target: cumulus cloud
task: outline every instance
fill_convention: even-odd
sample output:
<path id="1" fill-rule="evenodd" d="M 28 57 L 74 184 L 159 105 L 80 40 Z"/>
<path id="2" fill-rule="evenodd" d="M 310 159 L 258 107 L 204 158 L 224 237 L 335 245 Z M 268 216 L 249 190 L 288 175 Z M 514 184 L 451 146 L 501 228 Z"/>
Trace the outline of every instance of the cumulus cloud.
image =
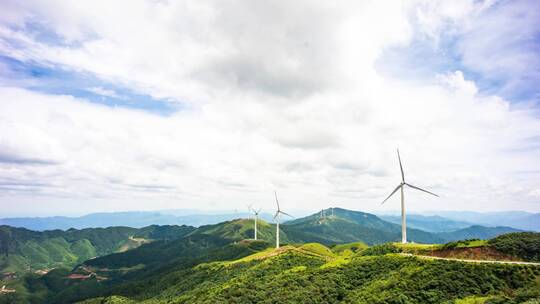
<path id="1" fill-rule="evenodd" d="M 540 124 L 534 109 L 482 91 L 464 71 L 446 71 L 421 84 L 383 77 L 374 66 L 385 49 L 407 45 L 420 32 L 436 38 L 459 20 L 488 9 L 492 5 L 467 3 L 438 10 L 421 1 L 413 4 L 353 1 L 338 5 L 306 1 L 261 3 L 257 2 L 155 2 L 151 1 L 107 2 L 8 2 L 0 16 L 0 52 L 5 56 L 28 63 L 93 75 L 111 85 L 150 95 L 158 102 L 175 102 L 184 105 L 181 110 L 165 116 L 127 108 L 112 108 L 71 96 L 41 93 L 12 85 L 0 87 L 0 193 L 2 202 L 19 202 L 17 208 L 30 210 L 40 203 L 72 210 L 190 208 L 242 208 L 248 200 L 270 207 L 272 191 L 277 188 L 289 208 L 307 209 L 323 207 L 338 200 L 343 207 L 374 211 L 399 179 L 395 148 L 400 146 L 408 180 L 442 195 L 438 201 L 411 193 L 410 209 L 501 209 L 520 208 L 537 210 L 534 186 L 540 176 L 525 178 L 516 171 L 538 169 L 537 149 L 526 149 L 540 132 Z M 111 97 L 120 96 L 115 90 L 98 87 L 84 87 L 94 93 Z M 398 209 L 391 203 L 384 208 Z"/>

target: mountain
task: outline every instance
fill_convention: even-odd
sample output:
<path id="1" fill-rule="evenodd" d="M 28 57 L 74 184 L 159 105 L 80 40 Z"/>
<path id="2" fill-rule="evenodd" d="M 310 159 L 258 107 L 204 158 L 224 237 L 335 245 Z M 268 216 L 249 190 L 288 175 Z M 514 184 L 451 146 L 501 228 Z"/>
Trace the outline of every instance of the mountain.
<path id="1" fill-rule="evenodd" d="M 535 231 L 540 232 L 540 213 L 537 213 L 533 214 L 527 215 L 516 220 L 516 222 L 510 223 L 505 223 L 505 225 L 508 225 L 517 228 L 530 231 Z"/>
<path id="2" fill-rule="evenodd" d="M 228 221 L 217 224 L 202 226 L 187 235 L 189 236 L 200 235 L 210 235 L 232 241 L 237 241 L 251 239 L 254 237 L 254 219 L 236 219 L 234 220 Z M 267 222 L 261 219 L 259 219 L 257 223 L 258 237 L 259 240 L 264 240 L 271 243 L 275 242 L 275 225 Z M 286 235 L 283 231 L 280 235 L 282 242 L 287 242 L 289 241 Z"/>
<path id="3" fill-rule="evenodd" d="M 202 226 L 192 231 L 173 241 L 158 241 L 143 245 L 135 249 L 89 260 L 85 262 L 85 265 L 106 268 L 134 267 L 138 265 L 143 265 L 150 268 L 167 263 L 181 257 L 185 260 L 186 257 L 199 257 L 204 253 L 220 249 L 229 244 L 242 243 L 252 243 L 269 245 L 275 243 L 275 225 L 272 225 L 262 220 L 258 220 L 258 236 L 260 241 L 256 242 L 252 241 L 254 228 L 254 221 L 246 219 L 238 219 L 217 224 Z M 287 236 L 282 231 L 281 236 L 282 242 L 287 242 Z"/>
<path id="4" fill-rule="evenodd" d="M 400 302 L 418 303 L 430 299 L 427 303 L 449 302 L 471 296 L 495 295 L 494 290 L 512 290 L 512 294 L 530 292 L 526 289 L 539 273 L 527 270 L 517 277 L 518 267 L 508 267 L 504 265 L 468 264 L 426 260 L 396 255 L 384 255 L 389 247 L 402 248 L 395 245 L 379 245 L 368 249 L 360 240 L 376 244 L 384 243 L 385 238 L 395 241 L 400 239 L 400 227 L 371 214 L 336 208 L 324 219 L 317 214 L 283 223 L 281 236 L 285 244 L 278 250 L 274 250 L 275 226 L 261 220 L 258 225 L 261 241 L 248 240 L 253 236 L 253 220 L 239 219 L 202 227 L 152 226 L 140 229 L 121 227 L 115 228 L 36 232 L 11 227 L 18 239 L 27 234 L 51 237 L 59 235 L 67 241 L 86 238 L 90 244 L 99 236 L 111 244 L 117 244 L 113 253 L 71 264 L 72 270 L 60 267 L 42 276 L 30 272 L 15 281 L 8 281 L 8 288 L 15 288 L 18 293 L 0 297 L 0 303 L 29 303 L 72 303 L 87 299 L 86 303 L 132 303 L 145 301 L 159 303 L 295 302 L 302 302 L 301 298 L 312 299 L 314 303 L 326 302 L 389 303 L 394 296 L 406 295 Z M 537 258 L 538 236 L 519 236 L 501 239 L 493 243 L 503 252 L 516 256 Z M 127 239 L 153 239 L 153 242 L 142 243 L 129 250 L 118 252 L 127 235 Z M 440 238 L 434 234 L 411 228 L 411 238 Z M 484 233 L 494 228 L 472 227 L 472 233 Z M 357 243 L 326 247 L 324 244 L 345 243 L 349 237 Z M 411 250 L 416 244 L 407 244 L 402 250 Z M 323 244 L 310 242 L 314 238 L 323 239 Z M 107 237 L 107 233 L 114 234 L 117 238 Z M 427 293 L 414 293 L 415 288 Z M 445 248 L 440 244 L 428 247 Z M 506 277 L 515 277 L 511 283 Z"/>
<path id="5" fill-rule="evenodd" d="M 56 230 L 41 232 L 7 226 L 0 226 L 0 272 L 17 272 L 41 270 L 64 266 L 73 266 L 86 260 L 118 251 L 125 251 L 139 246 L 153 240 L 166 240 L 177 239 L 192 231 L 196 228 L 187 226 L 150 226 L 139 229 L 127 227 L 91 228 L 81 230 L 71 229 L 66 231 Z"/>
<path id="6" fill-rule="evenodd" d="M 368 244 L 379 244 L 401 240 L 401 226 L 387 222 L 372 214 L 338 208 L 334 208 L 333 215 L 321 219 L 318 213 L 302 218 L 289 221 L 281 224 L 281 244 L 294 243 L 298 244 L 314 242 L 325 244 L 341 244 L 355 242 L 362 242 Z M 154 242 L 129 251 L 90 260 L 84 263 L 90 266 L 108 268 L 131 267 L 138 265 L 155 265 L 172 260 L 176 257 L 185 255 L 187 250 L 189 256 L 200 254 L 205 250 L 212 250 L 222 247 L 227 244 L 236 243 L 253 238 L 254 221 L 250 219 L 238 219 L 212 225 L 207 225 L 194 229 L 175 241 L 163 242 Z M 445 239 L 452 240 L 458 235 L 434 234 L 414 229 L 408 229 L 410 239 L 418 243 L 443 243 Z M 275 225 L 259 219 L 258 226 L 258 236 L 261 241 L 273 245 L 275 241 Z M 507 230 L 484 227 L 474 227 L 460 233 L 467 238 L 488 238 L 487 235 L 497 235 Z M 200 248 L 192 252 L 193 247 Z"/>
<path id="7" fill-rule="evenodd" d="M 365 254 L 366 250 L 336 250 L 317 243 L 312 243 L 295 246 L 288 245 L 278 249 L 249 248 L 251 243 L 240 243 L 231 245 L 245 248 L 235 258 L 233 254 L 222 260 L 211 259 L 188 266 L 178 266 L 172 263 L 158 271 L 108 285 L 95 279 L 76 284 L 56 278 L 41 278 L 58 284 L 41 285 L 36 281 L 29 285 L 38 294 L 47 296 L 47 303 L 66 303 L 84 300 L 83 304 L 114 303 L 329 303 L 489 303 L 533 303 L 538 294 L 539 286 L 539 275 L 535 266 L 468 263 L 432 260 L 393 254 Z M 60 286 L 59 292 L 54 293 L 53 286 Z M 226 252 L 232 247 L 224 248 Z"/>
<path id="8" fill-rule="evenodd" d="M 520 211 L 492 212 L 483 213 L 479 212 L 463 211 L 435 211 L 427 214 L 436 214 L 452 220 L 470 222 L 478 225 L 493 226 L 507 226 L 522 230 L 535 231 L 540 231 L 540 213 L 532 213 Z"/>
<path id="9" fill-rule="evenodd" d="M 247 218 L 252 215 L 248 213 L 199 214 L 184 214 L 187 212 L 196 212 L 189 210 L 183 211 L 167 210 L 169 211 L 139 212 L 123 212 L 101 213 L 94 213 L 79 217 L 60 217 L 62 216 L 50 217 L 16 218 L 6 218 L 0 219 L 0 225 L 6 225 L 39 231 L 60 229 L 65 230 L 72 228 L 78 229 L 91 228 L 102 228 L 116 226 L 123 226 L 136 228 L 140 228 L 152 225 L 177 225 L 198 226 L 218 223 L 238 218 Z M 267 214 L 260 214 L 261 219 L 271 220 L 271 215 Z"/>
<path id="10" fill-rule="evenodd" d="M 306 217 L 286 222 L 281 226 L 290 241 L 295 242 L 317 242 L 325 244 L 347 243 L 351 242 L 360 241 L 370 245 L 401 240 L 401 226 L 383 220 L 377 216 L 367 213 L 339 208 L 326 209 L 326 216 L 322 219 L 319 212 Z M 421 243 L 435 243 L 443 241 L 438 236 L 418 229 L 408 228 L 407 231 L 409 240 Z"/>
<path id="11" fill-rule="evenodd" d="M 413 228 L 435 233 L 442 232 L 447 232 L 461 229 L 474 225 L 468 222 L 462 221 L 458 221 L 445 218 L 437 215 L 431 216 L 422 215 L 416 214 L 407 215 L 407 226 Z M 397 224 L 401 224 L 401 216 L 387 215 L 378 215 L 381 219 Z"/>
<path id="12" fill-rule="evenodd" d="M 466 228 L 450 232 L 445 232 L 439 233 L 436 235 L 446 242 L 468 239 L 490 239 L 497 236 L 508 233 L 514 232 L 518 232 L 522 231 L 514 228 L 501 226 L 497 227 L 487 227 L 476 225 Z"/>
<path id="13" fill-rule="evenodd" d="M 0 230 L 0 252 L 9 253 L 1 258 L 0 270 L 19 272 L 29 270 L 49 269 L 54 267 L 67 266 L 71 267 L 88 259 L 122 251 L 129 251 L 124 254 L 115 255 L 116 259 L 124 259 L 137 262 L 137 255 L 154 258 L 168 256 L 165 252 L 179 252 L 175 245 L 168 242 L 143 245 L 151 241 L 162 240 L 167 241 L 189 237 L 188 243 L 195 239 L 200 241 L 207 240 L 219 246 L 230 243 L 253 238 L 254 228 L 252 219 L 237 219 L 216 224 L 201 226 L 197 228 L 189 226 L 151 226 L 140 228 L 119 227 L 58 230 L 40 232 L 4 226 Z M 401 226 L 388 222 L 372 214 L 338 208 L 326 211 L 327 216 L 321 218 L 319 213 L 286 222 L 281 225 L 281 240 L 282 244 L 316 242 L 328 245 L 355 242 L 361 242 L 372 245 L 401 240 Z M 440 243 L 454 240 L 476 238 L 487 239 L 504 233 L 518 231 L 507 227 L 491 227 L 474 226 L 452 232 L 432 233 L 408 227 L 408 240 L 418 243 Z M 275 224 L 271 224 L 261 219 L 258 223 L 258 239 L 271 243 L 275 243 Z M 140 264 L 145 264 L 149 261 L 145 260 Z M 129 250 L 140 246 L 137 250 Z M 101 259 L 95 259 L 96 264 Z"/>

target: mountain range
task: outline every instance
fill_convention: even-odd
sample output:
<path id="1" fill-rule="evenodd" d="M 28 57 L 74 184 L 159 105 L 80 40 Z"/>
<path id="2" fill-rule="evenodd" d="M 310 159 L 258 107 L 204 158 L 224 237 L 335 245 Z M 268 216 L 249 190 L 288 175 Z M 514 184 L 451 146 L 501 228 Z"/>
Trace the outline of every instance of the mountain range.
<path id="1" fill-rule="evenodd" d="M 540 213 L 532 213 L 520 211 L 490 212 L 480 213 L 482 212 L 460 211 L 435 211 L 434 214 L 447 218 L 451 220 L 463 221 L 479 225 L 490 226 L 509 226 L 518 229 L 532 231 L 540 231 Z"/>
<path id="2" fill-rule="evenodd" d="M 433 261 L 396 254 L 403 250 L 425 250 L 426 246 L 412 243 L 399 247 L 394 242 L 369 247 L 360 241 L 332 246 L 311 242 L 302 238 L 324 237 L 325 242 L 342 236 L 337 233 L 342 229 L 348 238 L 356 234 L 348 229 L 360 229 L 364 232 L 387 232 L 384 237 L 393 238 L 393 225 L 371 214 L 335 208 L 333 217 L 322 218 L 317 214 L 295 220 L 283 225 L 281 249 L 274 249 L 275 226 L 264 221 L 259 225 L 260 241 L 249 240 L 253 233 L 253 219 L 239 219 L 197 228 L 187 226 L 175 233 L 176 226 L 160 226 L 131 232 L 138 238 L 151 237 L 155 240 L 128 250 L 89 259 L 70 268 L 57 267 L 44 274 L 26 274 L 20 280 L 8 281 L 9 286 L 18 292 L 0 297 L 0 303 L 73 303 L 81 301 L 85 304 L 112 303 L 353 303 L 479 303 L 487 295 L 501 303 L 513 303 L 514 298 L 529 299 L 536 294 L 537 270 L 534 266 L 521 266 L 509 267 L 505 265 Z M 502 235 L 493 247 L 515 255 L 539 260 L 539 234 L 514 233 Z M 467 241 L 451 243 L 437 248 L 455 248 L 459 250 L 487 242 Z"/>
<path id="3" fill-rule="evenodd" d="M 430 215 L 411 214 L 407 216 L 407 226 L 413 228 L 423 230 L 429 232 L 448 232 L 457 230 L 469 227 L 475 225 L 474 223 L 464 221 L 454 220 L 436 215 Z M 381 219 L 397 224 L 401 224 L 401 217 L 394 215 L 378 215 Z"/>
<path id="4" fill-rule="evenodd" d="M 201 249 L 209 247 L 204 241 L 215 242 L 215 238 L 225 241 L 216 243 L 220 246 L 229 242 L 236 242 L 253 238 L 254 226 L 253 219 L 236 219 L 215 224 L 205 225 L 199 227 L 170 225 L 161 226 L 153 225 L 141 228 L 121 227 L 95 228 L 37 231 L 0 225 L 0 253 L 4 253 L 0 259 L 0 271 L 6 272 L 30 270 L 34 271 L 64 266 L 72 267 L 91 258 L 97 264 L 100 260 L 99 256 L 118 257 L 124 264 L 135 260 L 131 256 L 139 256 L 140 252 L 133 249 L 147 243 L 152 243 L 143 247 L 148 252 L 142 255 L 149 259 L 163 259 L 167 254 L 154 255 L 152 247 L 157 246 L 161 252 L 171 252 L 172 257 L 182 250 L 171 245 L 172 240 L 189 237 L 186 241 L 189 246 L 202 241 Z M 359 241 L 369 245 L 375 245 L 400 240 L 401 232 L 400 225 L 386 221 L 372 214 L 332 207 L 332 212 L 326 211 L 328 215 L 323 217 L 318 213 L 286 222 L 281 225 L 281 242 L 286 243 L 304 243 L 315 242 L 327 245 L 350 243 Z M 472 226 L 449 232 L 430 232 L 408 227 L 409 240 L 418 243 L 443 243 L 456 240 L 477 238 L 486 239 L 505 233 L 519 231 L 509 227 L 493 227 Z M 272 244 L 275 240 L 275 225 L 260 219 L 258 223 L 258 238 Z M 183 248 L 190 247 L 185 244 L 179 246 Z"/>
<path id="5" fill-rule="evenodd" d="M 58 216 L 50 217 L 30 217 L 0 218 L 0 225 L 6 225 L 39 231 L 59 229 L 64 230 L 72 228 L 78 229 L 91 228 L 103 228 L 115 226 L 122 226 L 140 228 L 152 225 L 185 225 L 198 227 L 204 225 L 214 224 L 239 218 L 250 218 L 252 214 L 245 212 L 235 212 L 227 211 L 213 212 L 190 209 L 170 209 L 172 210 L 115 212 L 105 213 L 94 213 L 77 217 Z M 434 233 L 445 232 L 450 232 L 476 225 L 492 227 L 505 226 L 528 231 L 540 231 L 540 214 L 518 211 L 479 213 L 467 211 L 442 211 L 438 212 L 427 212 L 423 214 L 408 214 L 407 219 L 408 227 Z M 386 221 L 397 224 L 401 223 L 400 215 L 377 214 L 378 217 Z M 261 213 L 259 217 L 269 222 L 272 221 L 272 215 L 268 213 Z"/>
<path id="6" fill-rule="evenodd" d="M 194 210 L 188 211 L 193 213 L 180 212 L 176 210 L 168 210 L 166 211 L 138 211 L 122 212 L 100 213 L 94 213 L 78 217 L 67 217 L 63 216 L 47 217 L 30 217 L 8 218 L 0 219 L 0 225 L 6 225 L 39 231 L 59 229 L 64 230 L 72 228 L 78 229 L 91 228 L 103 228 L 115 226 L 123 226 L 136 228 L 140 228 L 152 225 L 185 225 L 198 227 L 198 226 L 218 223 L 238 218 L 246 218 L 252 215 L 248 213 L 237 213 L 201 214 Z M 269 214 L 261 213 L 260 217 L 269 221 L 273 217 Z"/>

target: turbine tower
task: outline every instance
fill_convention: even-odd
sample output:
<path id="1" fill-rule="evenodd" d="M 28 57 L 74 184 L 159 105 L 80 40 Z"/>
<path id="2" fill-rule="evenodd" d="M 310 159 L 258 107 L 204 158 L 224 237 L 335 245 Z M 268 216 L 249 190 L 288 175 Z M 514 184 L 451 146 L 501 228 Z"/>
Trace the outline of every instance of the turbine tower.
<path id="1" fill-rule="evenodd" d="M 260 207 L 257 211 L 254 209 L 252 209 L 252 204 L 251 204 L 249 205 L 248 206 L 248 210 L 254 214 L 255 215 L 254 222 L 254 240 L 257 240 L 257 228 L 258 214 L 260 213 L 261 209 Z"/>
<path id="2" fill-rule="evenodd" d="M 277 206 L 277 210 L 274 216 L 274 220 L 276 221 L 276 249 L 278 249 L 280 245 L 279 236 L 279 235 L 280 229 L 279 231 L 280 218 L 281 214 L 286 215 L 292 217 L 294 217 L 282 211 L 280 208 L 279 202 L 277 197 L 277 193 L 275 190 L 275 198 Z"/>
<path id="3" fill-rule="evenodd" d="M 419 190 L 438 197 L 438 195 L 428 191 L 412 185 L 405 182 L 404 172 L 403 169 L 400 157 L 399 151 L 397 148 L 398 159 L 400 167 L 402 180 L 401 182 L 392 192 L 381 204 L 381 205 L 385 203 L 394 193 L 400 190 L 401 194 L 401 213 L 402 243 L 407 243 L 406 220 L 406 216 L 404 200 L 404 187 L 407 186 L 417 190 Z"/>

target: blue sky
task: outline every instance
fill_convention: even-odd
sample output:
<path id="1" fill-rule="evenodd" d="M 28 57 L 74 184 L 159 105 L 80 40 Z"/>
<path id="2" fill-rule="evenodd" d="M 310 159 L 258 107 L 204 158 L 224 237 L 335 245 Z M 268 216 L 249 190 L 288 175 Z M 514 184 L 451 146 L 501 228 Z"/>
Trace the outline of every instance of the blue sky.
<path id="1" fill-rule="evenodd" d="M 181 110 L 181 104 L 173 104 L 163 99 L 155 99 L 148 95 L 137 93 L 126 87 L 119 86 L 113 83 L 106 81 L 100 79 L 90 73 L 71 71 L 55 65 L 43 65 L 38 62 L 28 62 L 22 61 L 9 57 L 0 57 L 0 63 L 4 68 L 3 74 L 4 82 L 8 83 L 13 82 L 19 87 L 38 92 L 56 95 L 68 95 L 83 99 L 93 103 L 101 104 L 113 107 L 123 107 L 136 109 L 158 113 L 164 115 Z M 50 39 L 49 44 L 55 41 Z"/>
<path id="2" fill-rule="evenodd" d="M 540 8 L 537 1 L 354 1 L 332 4 L 305 2 L 265 4 L 239 1 L 228 3 L 187 1 L 180 3 L 142 1 L 77 3 L 62 1 L 52 3 L 5 1 L 0 6 L 0 202 L 8 214 L 56 214 L 119 210 L 145 210 L 178 208 L 227 209 L 242 208 L 248 200 L 266 206 L 276 188 L 294 209 L 320 209 L 337 200 L 346 208 L 381 211 L 379 204 L 396 180 L 395 148 L 399 145 L 417 183 L 443 195 L 438 200 L 411 193 L 411 210 L 453 209 L 489 211 L 514 209 L 540 211 L 540 108 Z M 391 203 L 381 208 L 396 209 Z"/>

